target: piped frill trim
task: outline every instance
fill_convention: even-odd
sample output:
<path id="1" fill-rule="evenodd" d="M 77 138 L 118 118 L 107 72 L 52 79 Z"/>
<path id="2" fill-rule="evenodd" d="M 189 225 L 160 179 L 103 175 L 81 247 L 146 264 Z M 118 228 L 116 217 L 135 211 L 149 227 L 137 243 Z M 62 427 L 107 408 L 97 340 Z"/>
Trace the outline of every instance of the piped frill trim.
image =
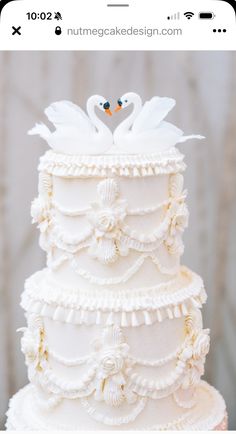
<path id="1" fill-rule="evenodd" d="M 123 327 L 133 326 L 134 327 L 144 324 L 149 325 L 157 321 L 161 322 L 166 318 L 172 319 L 187 315 L 192 308 L 201 308 L 202 304 L 206 302 L 206 294 L 202 280 L 199 276 L 189 270 L 185 267 L 181 267 L 181 275 L 186 278 L 186 284 L 179 287 L 173 284 L 169 288 L 169 282 L 157 285 L 157 288 L 149 288 L 136 290 L 132 290 L 132 297 L 129 289 L 125 290 L 109 291 L 109 289 L 102 289 L 86 290 L 74 288 L 65 288 L 49 278 L 49 273 L 47 269 L 37 272 L 26 281 L 25 290 L 22 296 L 21 305 L 26 311 L 30 312 L 64 322 L 75 324 L 119 325 Z"/>
<path id="2" fill-rule="evenodd" d="M 119 229 L 115 235 L 116 242 L 120 244 L 122 248 L 120 252 L 124 252 L 122 256 L 126 256 L 130 249 L 140 252 L 151 251 L 155 250 L 162 242 L 167 240 L 173 225 L 173 220 L 176 219 L 177 212 L 181 213 L 181 217 L 187 220 L 182 224 L 180 232 L 181 234 L 187 225 L 188 217 L 188 212 L 186 207 L 179 207 L 180 210 L 177 209 L 177 204 L 173 200 L 167 212 L 164 219 L 154 232 L 146 236 L 144 233 L 139 233 L 128 226 L 124 224 Z M 82 249 L 93 245 L 94 231 L 93 227 L 88 227 L 82 232 L 71 235 L 62 228 L 54 216 L 50 218 L 50 236 L 40 245 L 44 250 L 49 251 L 52 245 L 64 251 L 72 253 L 76 253 Z M 179 246 L 176 250 L 179 255 L 182 251 L 182 246 Z"/>
<path id="3" fill-rule="evenodd" d="M 129 343 L 120 327 L 110 326 L 103 329 L 91 343 L 91 351 L 87 356 L 77 360 L 78 366 L 85 365 L 82 374 L 75 377 L 72 381 L 64 378 L 55 371 L 51 365 L 51 357 L 59 362 L 60 354 L 52 356 L 50 348 L 47 342 L 47 336 L 45 328 L 37 330 L 42 332 L 43 339 L 39 342 L 35 333 L 38 316 L 35 321 L 30 323 L 21 340 L 22 350 L 25 355 L 27 365 L 30 370 L 30 380 L 39 386 L 48 393 L 52 393 L 61 398 L 72 399 L 89 397 L 91 395 L 97 401 L 104 401 L 108 406 L 119 407 L 126 401 L 130 405 L 136 403 L 139 397 L 161 399 L 177 391 L 181 388 L 185 389 L 194 388 L 199 382 L 204 370 L 205 358 L 209 350 L 209 330 L 203 330 L 196 326 L 187 334 L 184 343 L 174 352 L 161 359 L 155 360 L 139 359 L 133 356 Z M 158 370 L 152 373 L 152 378 L 148 378 L 144 373 L 136 371 L 139 365 L 151 368 L 157 368 L 173 361 L 170 371 L 164 375 L 159 375 Z M 62 359 L 64 364 L 76 363 L 74 359 L 68 360 Z M 183 394 L 182 399 L 186 401 Z"/>
<path id="4" fill-rule="evenodd" d="M 134 398 L 129 404 L 136 401 L 137 397 L 148 397 L 154 399 L 162 399 L 173 393 L 177 393 L 188 376 L 189 366 L 192 356 L 191 351 L 188 357 L 183 358 L 181 354 L 185 354 L 187 346 L 180 353 L 177 360 L 176 366 L 165 376 L 161 378 L 154 374 L 152 379 L 148 379 L 136 372 L 135 367 L 140 364 L 138 360 L 133 361 L 128 358 L 125 361 L 126 366 L 125 373 L 127 378 L 124 381 L 123 394 L 130 392 Z M 91 396 L 96 389 L 95 397 L 97 401 L 104 400 L 97 397 L 99 386 L 99 379 L 102 374 L 98 372 L 97 366 L 89 368 L 85 374 L 81 375 L 79 380 L 68 381 L 56 375 L 50 367 L 50 363 L 46 362 L 42 366 L 42 371 L 37 373 L 33 381 L 48 392 L 59 396 L 66 399 L 74 399 Z M 107 405 L 118 406 L 123 402 L 114 404 L 112 399 L 106 397 L 105 401 Z M 146 366 L 150 366 L 149 361 L 143 360 L 141 364 Z M 201 362 L 204 363 L 205 356 Z M 196 381 L 199 382 L 199 376 Z M 193 405 L 196 403 L 193 399 Z M 121 377 L 120 372 L 118 377 Z"/>
<path id="5" fill-rule="evenodd" d="M 102 178 L 109 176 L 134 177 L 154 176 L 162 174 L 170 174 L 184 171 L 187 165 L 183 162 L 184 156 L 178 150 L 174 148 L 165 153 L 145 155 L 115 155 L 89 156 L 81 155 L 73 156 L 56 153 L 52 151 L 48 151 L 40 158 L 39 171 L 43 171 L 49 174 L 61 177 L 77 177 L 81 178 L 96 177 Z"/>
<path id="6" fill-rule="evenodd" d="M 175 360 L 182 351 L 186 348 L 189 338 L 188 336 L 181 345 L 171 353 L 166 356 L 161 358 L 157 360 L 149 360 L 138 358 L 135 356 L 130 355 L 127 357 L 130 365 L 136 365 L 154 368 L 161 367 Z M 56 352 L 48 348 L 48 354 L 49 358 L 66 367 L 76 367 L 87 364 L 95 359 L 96 359 L 96 352 L 92 352 L 91 354 L 77 358 L 71 359 L 66 358 L 60 355 Z"/>
<path id="7" fill-rule="evenodd" d="M 209 408 L 206 415 L 202 407 L 200 401 L 191 409 L 185 412 L 184 414 L 172 421 L 164 424 L 149 425 L 139 428 L 140 430 L 151 431 L 163 431 L 172 430 L 177 431 L 181 430 L 186 431 L 205 431 L 216 430 L 222 423 L 225 418 L 226 410 L 225 402 L 217 390 L 203 381 L 201 381 L 198 387 L 198 391 L 202 391 L 208 396 Z M 67 430 L 80 431 L 87 430 L 87 427 L 82 425 L 74 425 L 70 424 L 66 425 L 60 425 L 56 422 L 53 424 L 47 420 L 43 421 L 41 416 L 37 415 L 33 398 L 35 386 L 31 385 L 28 385 L 14 396 L 10 401 L 9 409 L 6 416 L 8 417 L 6 425 L 7 430 L 19 430 L 23 431 L 38 430 Z M 90 412 L 96 415 L 95 411 L 90 410 Z M 84 409 L 88 409 L 87 405 Z M 80 401 L 78 400 L 78 406 Z"/>
<path id="8" fill-rule="evenodd" d="M 123 273 L 118 275 L 114 275 L 113 277 L 100 277 L 83 268 L 79 266 L 80 261 L 75 255 L 67 253 L 60 256 L 54 261 L 49 253 L 48 257 L 47 264 L 50 270 L 55 271 L 59 268 L 62 264 L 67 263 L 69 266 L 76 274 L 92 284 L 109 287 L 107 286 L 117 285 L 127 282 L 140 271 L 145 262 L 150 261 L 158 268 L 156 269 L 163 274 L 171 275 L 175 277 L 169 281 L 171 285 L 175 280 L 180 267 L 178 263 L 171 267 L 167 267 L 161 264 L 158 258 L 158 251 L 151 254 L 145 253 L 139 256 L 133 264 Z M 162 285 L 155 285 L 155 288 Z M 165 288 L 170 285 L 165 284 Z"/>
<path id="9" fill-rule="evenodd" d="M 183 191 L 183 176 L 179 173 L 170 176 L 169 187 L 170 198 L 162 203 L 157 204 L 150 208 L 129 209 L 126 199 L 119 197 L 119 184 L 116 179 L 110 178 L 100 181 L 97 186 L 98 201 L 91 203 L 87 209 L 70 210 L 62 208 L 52 200 L 51 175 L 41 173 L 39 186 L 40 194 L 32 203 L 31 209 L 32 221 L 37 223 L 41 233 L 40 238 L 40 246 L 49 253 L 55 247 L 66 253 L 74 254 L 86 248 L 91 256 L 106 265 L 113 263 L 120 257 L 127 256 L 130 250 L 141 252 L 152 252 L 163 244 L 171 256 L 179 257 L 183 252 L 182 234 L 188 223 L 188 211 L 184 202 L 186 197 L 186 191 Z M 147 234 L 135 230 L 127 224 L 126 216 L 130 214 L 135 215 L 147 215 L 159 210 L 164 211 L 164 217 L 160 224 L 151 233 Z M 57 218 L 58 206 L 61 212 L 71 216 L 82 215 L 86 218 L 87 223 L 85 228 L 76 233 L 70 233 L 62 227 Z"/>

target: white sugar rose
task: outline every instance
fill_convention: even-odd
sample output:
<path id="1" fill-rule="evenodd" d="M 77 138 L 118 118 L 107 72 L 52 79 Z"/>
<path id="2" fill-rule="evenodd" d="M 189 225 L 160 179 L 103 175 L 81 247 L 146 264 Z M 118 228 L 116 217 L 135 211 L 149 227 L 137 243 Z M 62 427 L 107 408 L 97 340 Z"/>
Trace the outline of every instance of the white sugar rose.
<path id="1" fill-rule="evenodd" d="M 45 205 L 43 201 L 42 201 L 39 196 L 38 198 L 34 199 L 31 205 L 31 214 L 33 223 L 39 223 L 43 220 Z"/>
<path id="2" fill-rule="evenodd" d="M 21 340 L 21 347 L 22 351 L 26 358 L 26 362 L 29 364 L 31 364 L 35 362 L 37 360 L 39 351 L 39 343 L 35 337 L 29 333 L 27 332 L 25 332 L 25 333 Z"/>
<path id="3" fill-rule="evenodd" d="M 50 223 L 51 218 L 50 213 L 50 204 L 44 201 L 39 197 L 32 202 L 31 209 L 32 223 L 38 223 L 41 232 L 46 232 Z"/>
<path id="4" fill-rule="evenodd" d="M 100 365 L 101 373 L 103 378 L 106 378 L 115 374 L 116 374 L 122 370 L 124 362 L 123 358 L 119 352 L 113 352 L 110 350 L 106 350 L 108 351 L 104 351 L 100 360 Z"/>
<path id="5" fill-rule="evenodd" d="M 193 348 L 193 358 L 196 359 L 203 357 L 205 357 L 209 351 L 210 345 L 210 343 L 209 330 L 203 330 L 202 332 L 198 333 L 194 341 Z"/>
<path id="6" fill-rule="evenodd" d="M 181 204 L 177 209 L 175 213 L 172 218 L 171 224 L 170 233 L 171 236 L 175 236 L 177 233 L 178 232 L 182 233 L 186 227 L 187 227 L 188 223 L 189 214 L 187 208 L 185 204 Z"/>
<path id="7" fill-rule="evenodd" d="M 97 213 L 97 217 L 96 226 L 99 231 L 104 232 L 111 232 L 115 227 L 117 223 L 117 219 L 111 209 L 104 209 Z"/>

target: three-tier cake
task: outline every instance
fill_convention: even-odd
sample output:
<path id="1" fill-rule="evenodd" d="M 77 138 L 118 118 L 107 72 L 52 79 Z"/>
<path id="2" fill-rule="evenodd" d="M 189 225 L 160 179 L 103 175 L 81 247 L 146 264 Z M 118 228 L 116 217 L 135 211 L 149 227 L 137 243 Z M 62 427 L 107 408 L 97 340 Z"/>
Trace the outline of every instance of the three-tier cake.
<path id="1" fill-rule="evenodd" d="M 182 235 L 189 221 L 183 175 L 185 167 L 183 156 L 174 146 L 155 152 L 142 152 L 125 154 L 112 144 L 110 151 L 98 154 L 82 152 L 71 154 L 64 143 L 64 153 L 57 151 L 56 146 L 41 157 L 39 167 L 39 194 L 32 204 L 32 216 L 40 230 L 40 246 L 47 252 L 47 268 L 34 274 L 26 282 L 21 304 L 26 313 L 27 325 L 24 329 L 21 342 L 27 365 L 30 383 L 12 398 L 8 415 L 7 428 L 17 430 L 201 430 L 226 429 L 224 400 L 216 390 L 201 379 L 206 356 L 209 350 L 209 329 L 203 329 L 201 308 L 207 299 L 202 279 L 188 268 L 179 264 L 183 249 Z"/>

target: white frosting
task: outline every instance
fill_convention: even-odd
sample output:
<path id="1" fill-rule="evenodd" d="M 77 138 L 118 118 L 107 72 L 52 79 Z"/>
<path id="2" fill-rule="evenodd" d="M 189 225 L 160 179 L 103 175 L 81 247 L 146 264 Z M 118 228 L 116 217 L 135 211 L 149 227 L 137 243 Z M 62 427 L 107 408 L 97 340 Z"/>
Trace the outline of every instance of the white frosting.
<path id="1" fill-rule="evenodd" d="M 33 202 L 31 211 L 33 223 L 37 223 L 40 231 L 40 245 L 47 253 L 47 267 L 27 279 L 20 304 L 26 312 L 28 327 L 23 329 L 22 350 L 26 359 L 29 379 L 33 386 L 25 389 L 12 400 L 7 428 L 33 430 L 35 426 L 50 429 L 142 429 L 194 429 L 201 426 L 211 430 L 225 410 L 224 403 L 214 390 L 201 381 L 206 356 L 209 349 L 209 330 L 203 330 L 200 309 L 206 298 L 203 282 L 199 276 L 179 263 L 183 250 L 182 235 L 188 223 L 188 211 L 185 203 L 186 193 L 183 189 L 183 156 L 174 148 L 158 154 L 136 155 L 64 155 L 49 150 L 40 160 L 39 195 Z M 60 142 L 57 130 L 50 139 L 56 148 Z M 24 401 L 24 411 L 19 418 L 20 400 Z"/>
<path id="2" fill-rule="evenodd" d="M 186 167 L 183 161 L 184 155 L 174 148 L 164 152 L 151 154 L 123 155 L 100 155 L 96 156 L 84 155 L 79 156 L 56 153 L 52 151 L 48 151 L 40 158 L 39 171 L 53 175 L 62 177 L 99 178 L 108 176 L 137 177 L 148 177 L 163 174 L 175 173 L 183 171 Z"/>

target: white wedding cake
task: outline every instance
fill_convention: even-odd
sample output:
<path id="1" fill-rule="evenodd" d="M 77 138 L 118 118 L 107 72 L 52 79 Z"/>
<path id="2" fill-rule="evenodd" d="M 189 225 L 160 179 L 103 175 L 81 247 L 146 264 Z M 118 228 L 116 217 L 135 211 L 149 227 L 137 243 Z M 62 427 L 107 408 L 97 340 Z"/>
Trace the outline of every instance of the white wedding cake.
<path id="1" fill-rule="evenodd" d="M 27 327 L 22 329 L 21 347 L 25 356 L 30 384 L 16 394 L 9 403 L 7 430 L 203 430 L 226 429 L 225 404 L 219 393 L 202 379 L 205 359 L 209 349 L 209 329 L 203 329 L 201 308 L 206 299 L 203 282 L 199 276 L 180 263 L 183 248 L 182 236 L 188 222 L 188 210 L 186 204 L 186 191 L 183 187 L 184 158 L 174 145 L 196 136 L 184 137 L 182 131 L 163 120 L 175 103 L 172 99 L 155 97 L 142 107 L 140 98 L 131 92 L 118 99 L 118 109 L 134 104 L 134 111 L 117 129 L 113 135 L 95 113 L 95 106 L 111 115 L 110 105 L 103 97 L 95 96 L 88 100 L 88 116 L 78 107 L 66 101 L 50 105 L 46 113 L 57 129 L 52 133 L 45 125 L 37 125 L 30 133 L 38 133 L 47 140 L 52 149 L 41 157 L 39 167 L 39 194 L 32 204 L 32 218 L 40 230 L 40 247 L 47 252 L 47 267 L 31 276 L 26 282 L 21 304 L 26 313 Z"/>

